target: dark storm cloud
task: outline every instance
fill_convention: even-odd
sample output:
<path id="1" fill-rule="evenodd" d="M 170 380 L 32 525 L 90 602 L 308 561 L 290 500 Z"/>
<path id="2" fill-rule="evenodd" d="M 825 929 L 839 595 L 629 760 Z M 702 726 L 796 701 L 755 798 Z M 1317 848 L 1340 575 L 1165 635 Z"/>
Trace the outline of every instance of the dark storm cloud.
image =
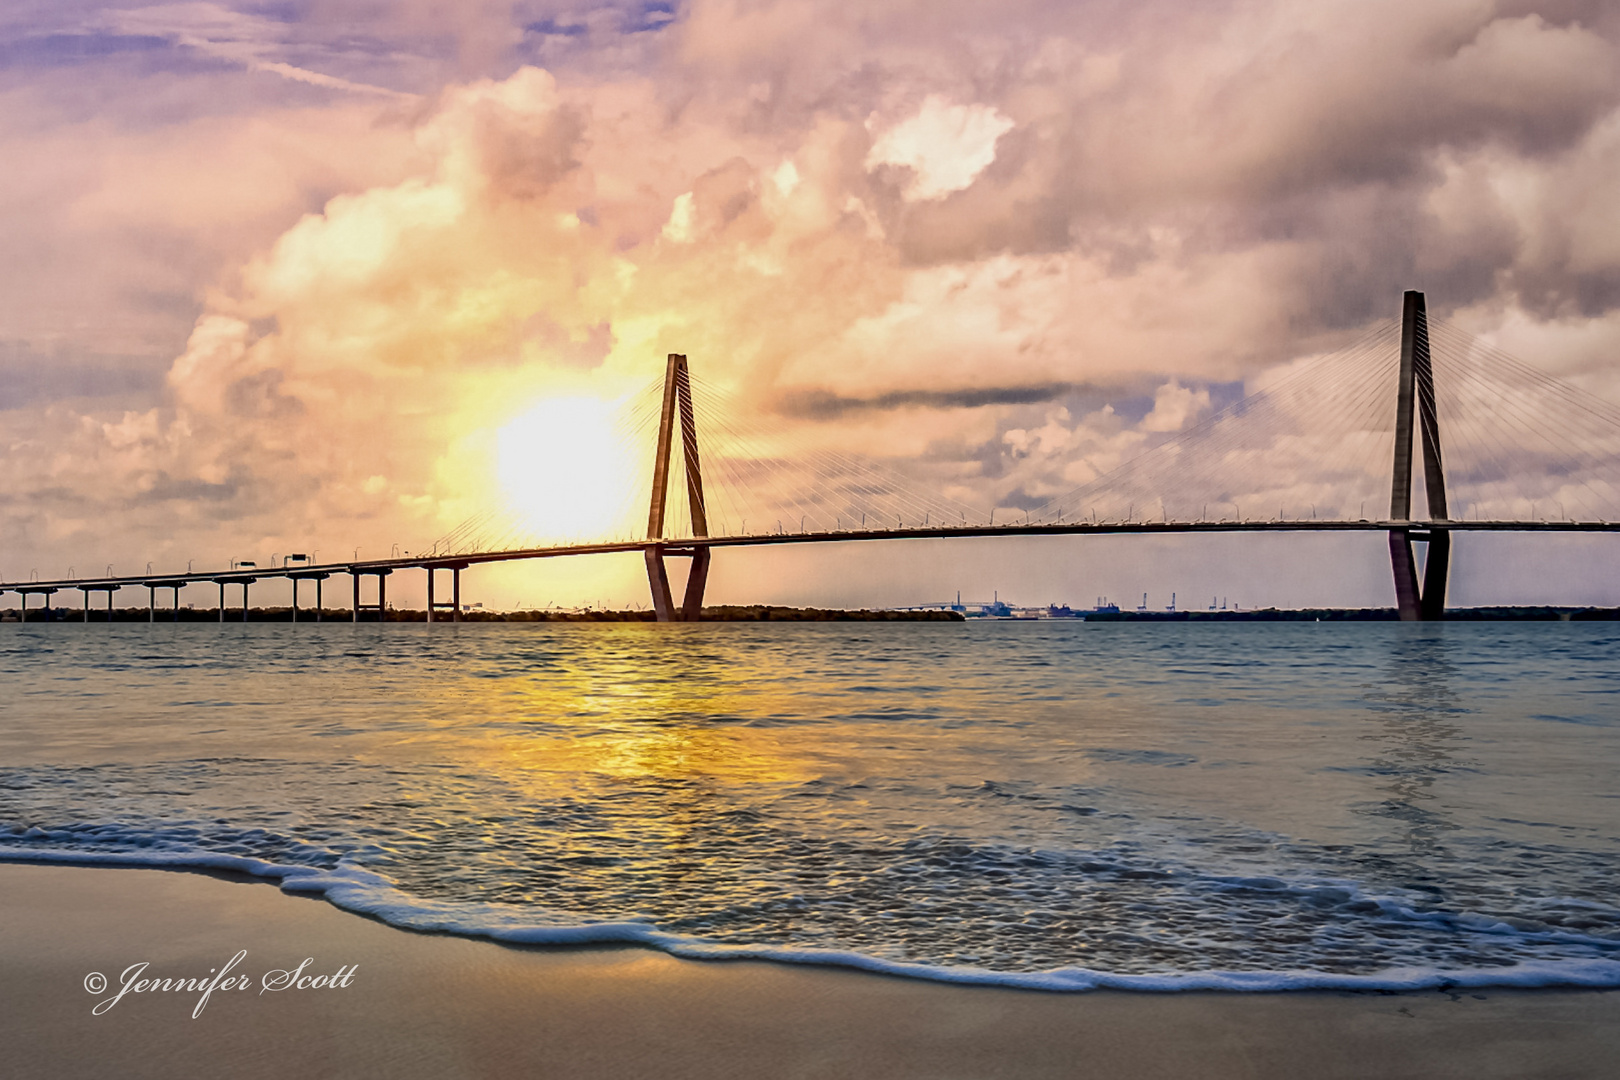
<path id="1" fill-rule="evenodd" d="M 166 365 L 156 365 L 149 359 L 91 354 L 81 355 L 36 350 L 24 342 L 0 342 L 0 410 L 17 409 L 64 399 L 118 398 L 151 403 L 160 399 Z"/>
<path id="2" fill-rule="evenodd" d="M 867 398 L 845 397 L 826 391 L 798 391 L 783 396 L 777 403 L 777 410 L 783 415 L 828 420 L 863 411 L 884 411 L 909 408 L 955 409 L 1002 405 L 1026 405 L 1050 402 L 1093 389 L 1083 384 L 1050 383 L 1035 386 L 991 387 L 949 391 L 917 390 L 896 391 Z"/>

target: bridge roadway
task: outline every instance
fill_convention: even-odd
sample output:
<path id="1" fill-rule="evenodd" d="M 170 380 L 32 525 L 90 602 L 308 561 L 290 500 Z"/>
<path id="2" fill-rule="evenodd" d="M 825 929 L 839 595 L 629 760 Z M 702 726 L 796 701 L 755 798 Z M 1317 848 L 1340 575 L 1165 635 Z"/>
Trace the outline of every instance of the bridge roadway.
<path id="1" fill-rule="evenodd" d="M 429 554 L 374 560 L 187 573 L 0 582 L 0 593 L 38 594 L 75 589 L 98 593 L 125 587 L 174 588 L 196 583 L 249 584 L 263 579 L 288 578 L 308 579 L 336 574 L 377 575 L 405 569 L 463 569 L 476 564 L 583 555 L 638 552 L 656 548 L 674 556 L 706 548 L 891 540 L 989 537 L 1126 534 L 1133 535 L 1282 532 L 1407 532 L 1412 540 L 1424 540 L 1433 529 L 1455 532 L 1532 532 L 1577 533 L 1620 532 L 1620 522 L 1588 521 L 1487 521 L 1303 520 L 1082 522 L 992 525 L 969 525 L 813 532 L 786 532 L 656 540 L 646 539 L 456 554 Z"/>

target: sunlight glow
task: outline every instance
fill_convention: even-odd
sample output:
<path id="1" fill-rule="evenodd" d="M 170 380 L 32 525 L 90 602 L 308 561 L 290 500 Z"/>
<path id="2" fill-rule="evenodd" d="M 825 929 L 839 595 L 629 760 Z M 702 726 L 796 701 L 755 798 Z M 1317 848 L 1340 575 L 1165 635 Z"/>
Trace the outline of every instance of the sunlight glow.
<path id="1" fill-rule="evenodd" d="M 590 397 L 549 398 L 507 424 L 498 434 L 498 480 L 512 508 L 538 536 L 571 539 L 605 539 L 625 525 L 637 464 L 615 429 L 612 402 Z"/>

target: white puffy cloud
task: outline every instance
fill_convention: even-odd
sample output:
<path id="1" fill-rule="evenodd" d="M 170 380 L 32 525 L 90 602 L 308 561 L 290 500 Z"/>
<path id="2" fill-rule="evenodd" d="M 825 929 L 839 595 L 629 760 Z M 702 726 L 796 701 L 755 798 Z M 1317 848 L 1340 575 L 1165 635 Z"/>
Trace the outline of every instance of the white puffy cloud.
<path id="1" fill-rule="evenodd" d="M 1153 409 L 1141 420 L 1140 429 L 1147 432 L 1172 432 L 1182 430 L 1187 424 L 1209 409 L 1210 397 L 1208 388 L 1195 390 L 1171 381 L 1155 391 Z"/>
<path id="2" fill-rule="evenodd" d="M 1015 125 L 992 106 L 975 104 L 953 105 L 937 94 L 926 97 L 916 114 L 884 130 L 873 143 L 865 162 L 868 169 L 884 165 L 900 166 L 913 172 L 902 192 L 906 200 L 933 200 L 967 188 L 995 159 L 995 142 Z"/>

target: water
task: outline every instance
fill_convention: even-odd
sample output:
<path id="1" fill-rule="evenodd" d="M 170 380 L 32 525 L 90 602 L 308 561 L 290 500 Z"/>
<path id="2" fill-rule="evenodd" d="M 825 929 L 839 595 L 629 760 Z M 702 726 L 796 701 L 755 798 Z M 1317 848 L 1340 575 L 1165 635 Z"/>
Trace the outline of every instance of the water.
<path id="1" fill-rule="evenodd" d="M 683 955 L 755 955 L 833 961 L 927 977 L 1059 988 L 1620 984 L 1620 791 L 1620 631 L 1612 624 L 1097 624 L 1046 622 L 943 624 L 12 625 L 0 627 L 0 858 L 243 869 L 399 924 L 526 941 L 639 941 Z"/>

